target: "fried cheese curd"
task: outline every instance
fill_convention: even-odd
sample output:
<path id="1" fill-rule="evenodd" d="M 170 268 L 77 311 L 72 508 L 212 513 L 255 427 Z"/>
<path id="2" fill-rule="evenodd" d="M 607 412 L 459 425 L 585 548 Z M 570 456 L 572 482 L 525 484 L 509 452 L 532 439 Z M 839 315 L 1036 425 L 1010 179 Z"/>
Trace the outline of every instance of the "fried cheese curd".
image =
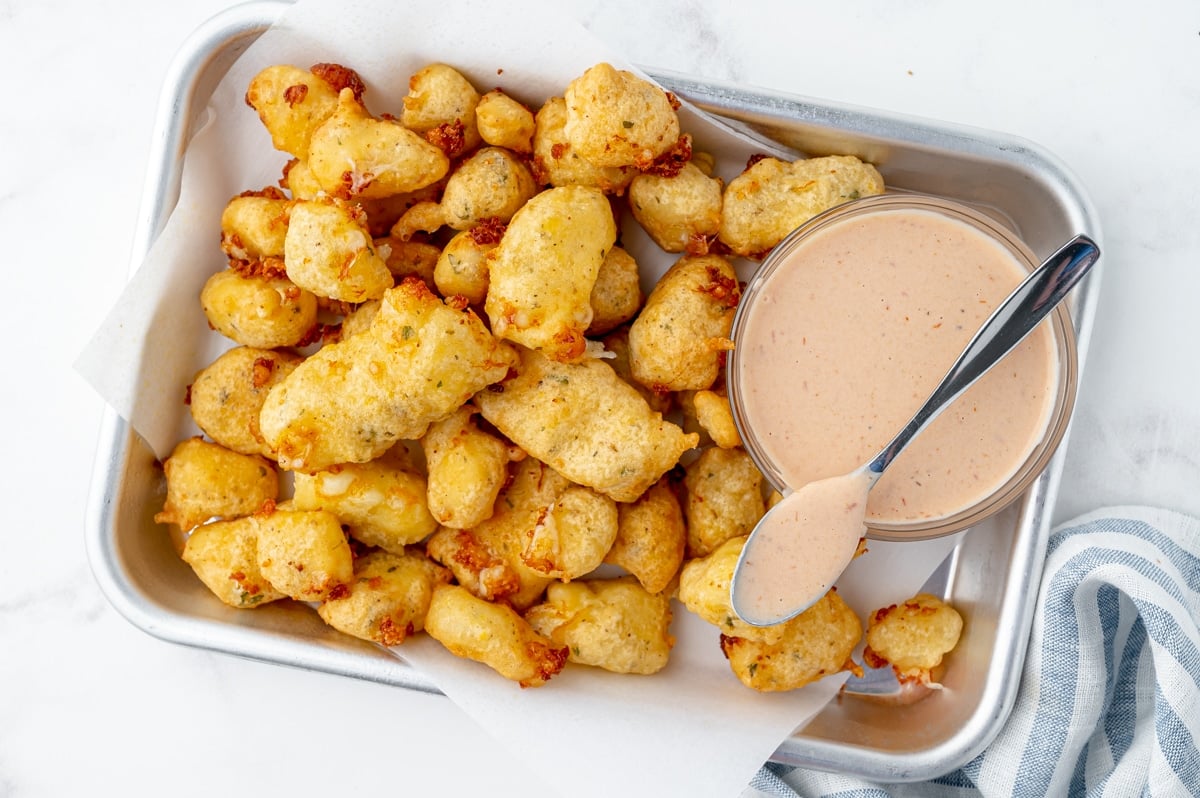
<path id="1" fill-rule="evenodd" d="M 598 567 L 615 541 L 618 531 L 618 515 L 615 501 L 584 486 L 568 484 L 538 521 L 528 537 L 521 555 L 525 563 L 536 572 L 565 581 L 581 578 Z"/>
<path id="2" fill-rule="evenodd" d="M 553 579 L 568 581 L 588 574 L 599 566 L 617 538 L 618 522 L 615 502 L 587 488 L 575 484 L 534 458 L 526 458 L 516 465 L 510 486 L 499 497 L 493 515 L 468 531 L 441 530 L 431 538 L 426 549 L 430 556 L 452 569 L 459 582 L 486 599 L 502 599 L 520 609 L 530 606 Z"/>
<path id="3" fill-rule="evenodd" d="M 803 613 L 779 625 L 781 637 L 774 643 L 721 634 L 721 648 L 728 658 L 731 669 L 743 684 L 755 690 L 766 692 L 790 691 L 807 685 L 825 676 L 847 670 L 860 674 L 862 670 L 850 657 L 862 636 L 862 623 L 835 590 L 831 590 Z"/>
<path id="4" fill-rule="evenodd" d="M 435 200 L 442 192 L 448 178 L 443 178 L 421 189 L 376 199 L 356 197 L 352 200 L 362 208 L 367 218 L 368 228 L 372 236 L 378 238 L 387 236 L 392 228 L 401 217 L 416 204 Z"/>
<path id="5" fill-rule="evenodd" d="M 622 195 L 638 172 L 632 165 L 602 167 L 586 159 L 571 145 L 566 132 L 568 114 L 566 102 L 561 96 L 546 101 L 536 115 L 533 142 L 533 162 L 535 175 L 541 183 L 556 186 L 576 185 L 596 188 L 607 194 Z"/>
<path id="6" fill-rule="evenodd" d="M 730 182 L 724 192 L 719 238 L 734 254 L 759 259 L 797 227 L 823 211 L 853 199 L 883 193 L 884 180 L 875 167 L 852 156 L 828 156 L 788 162 L 769 157 L 759 160 Z"/>
<path id="7" fill-rule="evenodd" d="M 294 346 L 303 342 L 317 324 L 318 304 L 316 295 L 294 284 L 280 271 L 253 267 L 249 269 L 227 269 L 216 272 L 206 281 L 200 296 L 201 306 L 211 328 L 239 344 L 264 349 Z"/>
<path id="8" fill-rule="evenodd" d="M 864 659 L 870 667 L 879 668 L 890 664 L 899 679 L 903 682 L 914 682 L 925 685 L 932 684 L 932 671 L 941 664 L 944 656 L 955 648 L 962 632 L 963 619 L 956 609 L 936 596 L 920 593 L 899 604 L 878 609 L 869 616 Z"/>
<path id="9" fill-rule="evenodd" d="M 298 510 L 330 510 L 349 530 L 351 537 L 365 544 L 398 554 L 403 553 L 408 545 L 420 542 L 436 530 L 437 524 L 428 507 L 426 478 L 385 457 L 365 463 L 344 463 L 310 474 L 295 472 L 293 503 Z"/>
<path id="10" fill-rule="evenodd" d="M 709 390 L 695 391 L 692 397 L 692 405 L 697 423 L 709 436 L 713 443 L 722 448 L 730 449 L 742 446 L 740 434 L 736 426 L 728 396 L 724 392 Z"/>
<path id="11" fill-rule="evenodd" d="M 396 281 L 401 283 L 405 277 L 417 277 L 432 289 L 436 286 L 434 276 L 437 262 L 443 252 L 438 246 L 422 241 L 411 240 L 407 241 L 398 240 L 390 236 L 375 239 L 374 245 Z M 454 292 L 441 292 L 443 296 L 451 296 Z"/>
<path id="12" fill-rule="evenodd" d="M 345 590 L 323 602 L 316 610 L 321 618 L 332 627 L 350 635 L 386 646 L 400 645 L 410 636 L 423 630 L 426 616 L 435 587 L 450 582 L 450 572 L 434 563 L 418 551 L 402 550 L 394 553 L 383 551 L 369 552 L 353 561 L 353 577 Z"/>
<path id="13" fill-rule="evenodd" d="M 246 103 L 256 110 L 271 138 L 275 148 L 302 159 L 307 158 L 310 141 L 314 130 L 334 113 L 338 103 L 338 90 L 325 79 L 309 71 L 290 65 L 275 65 L 262 70 L 251 80 L 245 97 Z"/>
<path id="14" fill-rule="evenodd" d="M 568 85 L 564 93 L 567 115 L 565 130 L 568 141 L 581 157 L 599 167 L 633 166 L 644 170 L 674 146 L 680 135 L 679 122 L 672 99 L 662 88 L 627 71 L 616 69 L 605 62 L 590 68 Z"/>
<path id="15" fill-rule="evenodd" d="M 826 159 L 752 167 L 723 190 L 712 156 L 693 151 L 691 135 L 680 129 L 676 98 L 640 76 L 600 63 L 537 105 L 527 106 L 500 87 L 482 94 L 450 64 L 431 64 L 413 74 L 400 108 L 368 110 L 367 84 L 352 68 L 327 64 L 270 66 L 251 79 L 246 96 L 283 161 L 279 187 L 255 188 L 229 200 L 220 216 L 220 252 L 230 265 L 209 277 L 200 298 L 209 325 L 234 345 L 196 375 L 188 391 L 189 413 L 204 436 L 185 440 L 164 463 L 166 498 L 156 521 L 179 528 L 183 559 L 218 600 L 238 610 L 291 601 L 309 606 L 332 628 L 378 645 L 395 646 L 420 633 L 524 686 L 540 686 L 571 662 L 621 673 L 654 673 L 666 666 L 672 649 L 670 596 L 718 627 L 735 676 L 756 689 L 788 689 L 843 667 L 849 626 L 834 597 L 790 625 L 762 630 L 735 619 L 728 586 L 745 535 L 763 509 L 761 479 L 740 448 L 720 375 L 740 286 L 727 253 L 756 255 L 794 203 L 779 201 L 779 192 L 799 194 L 808 209 L 871 190 L 871 166 Z M 621 225 L 637 242 L 684 256 L 659 280 L 619 240 Z"/>
<path id="16" fill-rule="evenodd" d="M 369 234 L 360 210 L 355 206 L 331 199 L 298 202 L 293 206 L 285 240 L 284 261 L 288 277 L 297 285 L 318 296 L 355 303 L 381 298 L 385 290 L 393 287 L 393 277 L 386 260 L 379 255 Z"/>
<path id="17" fill-rule="evenodd" d="M 495 89 L 483 95 L 475 107 L 475 116 L 478 130 L 483 141 L 491 146 L 502 147 L 523 155 L 532 153 L 532 141 L 535 128 L 535 117 L 528 107 L 499 89 Z"/>
<path id="18" fill-rule="evenodd" d="M 255 454 L 274 459 L 273 452 L 263 439 L 259 427 L 259 418 L 262 406 L 270 389 L 289 374 L 302 360 L 301 356 L 286 349 L 274 350 L 240 346 L 226 351 L 196 376 L 188 391 L 188 406 L 194 422 L 213 441 L 240 454 Z"/>
<path id="19" fill-rule="evenodd" d="M 305 511 L 280 506 L 256 514 L 258 569 L 274 588 L 291 598 L 303 601 L 323 600 L 342 591 L 353 578 L 353 559 L 351 550 L 338 518 L 325 510 Z"/>
<path id="20" fill-rule="evenodd" d="M 586 351 L 585 333 L 593 318 L 590 297 L 606 254 L 615 242 L 617 232 L 610 203 L 598 189 L 575 186 L 554 187 L 536 195 L 514 215 L 496 249 L 488 254 L 489 285 L 484 305 L 494 335 L 542 351 L 553 360 L 564 362 L 579 361 Z"/>
<path id="21" fill-rule="evenodd" d="M 503 601 L 521 612 L 538 601 L 553 578 L 532 568 L 526 561 L 524 555 L 527 542 L 559 496 L 571 483 L 535 458 L 528 457 L 511 465 L 507 481 L 494 505 L 493 514 L 470 529 L 458 530 L 443 526 L 427 541 L 426 550 L 429 556 L 451 570 L 457 582 L 478 597 L 491 601 Z"/>
<path id="22" fill-rule="evenodd" d="M 730 603 L 730 587 L 734 570 L 747 537 L 742 536 L 727 540 L 708 556 L 687 561 L 680 574 L 679 599 L 690 610 L 721 630 L 720 644 L 734 674 L 746 686 L 759 691 L 784 691 L 796 689 L 831 674 L 846 670 L 862 672 L 850 656 L 862 637 L 862 626 L 857 616 L 833 590 L 803 613 L 783 623 L 764 627 L 751 626 L 738 618 Z"/>
<path id="23" fill-rule="evenodd" d="M 707 254 L 710 242 L 720 233 L 723 182 L 718 178 L 710 176 L 703 168 L 704 162 L 694 159 L 685 164 L 677 175 L 638 174 L 631 183 L 628 191 L 631 213 L 661 249 L 670 252 L 687 252 L 691 254 Z"/>
<path id="24" fill-rule="evenodd" d="M 377 119 L 370 114 L 350 88 L 340 91 L 335 112 L 312 133 L 307 156 L 308 167 L 316 181 L 327 194 L 334 197 L 376 199 L 414 191 L 433 184 L 446 175 L 450 164 L 447 154 L 440 148 L 393 119 Z"/>
<path id="25" fill-rule="evenodd" d="M 568 657 L 568 647 L 554 642 L 535 631 L 531 625 L 509 606 L 480 599 L 461 586 L 445 584 L 435 589 L 425 620 L 425 630 L 454 654 L 482 663 L 524 687 L 540 686 L 564 667 Z"/>
<path id="26" fill-rule="evenodd" d="M 253 514 L 278 497 L 279 479 L 274 465 L 262 456 L 242 454 L 197 437 L 186 440 L 177 445 L 163 465 L 166 481 L 166 496 L 163 508 L 154 518 L 157 523 L 172 524 L 186 531 L 212 518 L 228 519 Z"/>
<path id="27" fill-rule="evenodd" d="M 390 231 L 394 237 L 406 240 L 419 231 L 434 232 L 444 225 L 461 232 L 487 222 L 506 224 L 538 191 L 531 172 L 517 156 L 499 147 L 486 147 L 475 152 L 460 163 L 447 180 L 439 202 L 421 202 L 409 209 Z"/>
<path id="28" fill-rule="evenodd" d="M 633 318 L 642 306 L 644 298 L 640 286 L 640 270 L 636 261 L 626 250 L 619 246 L 614 246 L 605 254 L 589 297 L 592 317 L 586 331 L 589 336 L 597 336 L 609 332 Z"/>
<path id="29" fill-rule="evenodd" d="M 613 579 L 590 579 L 550 585 L 545 602 L 528 610 L 524 616 L 535 631 L 554 642 L 569 647 L 568 661 L 619 673 L 653 674 L 666 666 L 675 639 L 668 633 L 672 616 L 669 595 L 648 592 L 633 576 Z"/>
<path id="30" fill-rule="evenodd" d="M 604 561 L 619 566 L 635 577 L 649 593 L 659 593 L 667 589 L 677 575 L 684 557 L 687 536 L 684 515 L 673 487 L 665 476 L 634 502 L 618 504 L 618 535 Z"/>
<path id="31" fill-rule="evenodd" d="M 728 259 L 715 255 L 681 257 L 667 272 L 654 287 L 629 331 L 630 363 L 634 378 L 649 388 L 661 391 L 675 391 L 710 388 L 717 379 L 727 351 L 733 345 L 729 339 L 735 309 L 741 294 L 736 274 Z"/>
<path id="32" fill-rule="evenodd" d="M 450 528 L 463 529 L 474 527 L 492 516 L 497 498 L 507 478 L 507 465 L 510 460 L 523 458 L 524 453 L 497 437 L 479 428 L 473 418 L 478 411 L 473 405 L 467 404 L 445 419 L 434 423 L 421 439 L 428 475 L 427 493 L 429 510 L 437 523 Z"/>
<path id="33" fill-rule="evenodd" d="M 369 330 L 372 322 L 382 306 L 382 300 L 370 300 L 356 306 L 349 314 L 343 317 L 339 330 L 340 338 L 344 340 Z"/>
<path id="34" fill-rule="evenodd" d="M 601 338 L 605 349 L 605 361 L 623 381 L 635 388 L 655 412 L 666 415 L 676 406 L 676 400 L 684 394 L 662 389 L 657 390 L 644 385 L 633 377 L 629 340 L 629 325 L 622 325 Z"/>
<path id="35" fill-rule="evenodd" d="M 482 97 L 466 77 L 449 65 L 437 63 L 428 65 L 410 77 L 408 93 L 403 100 L 402 123 L 408 128 L 424 135 L 426 139 L 440 147 L 451 158 L 476 148 L 481 141 L 476 118 L 476 108 Z"/>
<path id="36" fill-rule="evenodd" d="M 182 553 L 182 558 L 216 597 L 230 606 L 241 609 L 255 608 L 286 597 L 284 593 L 274 587 L 260 569 L 257 545 L 258 525 L 253 515 L 229 520 L 211 522 L 195 528 L 187 538 Z"/>
<path id="37" fill-rule="evenodd" d="M 243 193 L 228 203 L 221 216 L 221 248 L 231 259 L 250 262 L 273 257 L 281 258 L 284 253 L 284 245 L 292 201 L 277 189 L 269 187 L 263 191 Z"/>
<path id="38" fill-rule="evenodd" d="M 698 435 L 686 433 L 652 409 L 643 397 L 601 360 L 592 359 L 577 363 L 559 363 L 534 350 L 522 349 L 516 375 L 498 385 L 496 390 L 480 391 L 475 400 L 485 418 L 522 449 L 576 483 L 589 487 L 617 501 L 632 502 L 678 462 L 680 455 L 696 446 Z"/>
<path id="39" fill-rule="evenodd" d="M 437 290 L 445 296 L 461 296 L 473 307 L 481 307 L 487 295 L 489 283 L 488 253 L 498 244 L 488 236 L 477 235 L 474 230 L 456 232 L 440 252 L 433 271 L 433 280 Z"/>
<path id="40" fill-rule="evenodd" d="M 505 377 L 517 359 L 510 347 L 495 339 L 473 312 L 448 306 L 421 281 L 412 277 L 385 293 L 381 306 L 367 331 L 324 347 L 309 357 L 269 393 L 260 416 L 261 431 L 285 469 L 312 473 L 338 464 L 373 460 L 401 439 L 418 439 L 432 422 L 445 418 L 481 389 Z"/>
<path id="41" fill-rule="evenodd" d="M 684 508 L 687 521 L 687 554 L 692 558 L 706 556 L 729 539 L 749 535 L 766 511 L 762 489 L 764 479 L 749 456 L 743 449 L 728 449 L 712 446 L 703 449 L 699 457 L 685 467 L 686 498 Z"/>

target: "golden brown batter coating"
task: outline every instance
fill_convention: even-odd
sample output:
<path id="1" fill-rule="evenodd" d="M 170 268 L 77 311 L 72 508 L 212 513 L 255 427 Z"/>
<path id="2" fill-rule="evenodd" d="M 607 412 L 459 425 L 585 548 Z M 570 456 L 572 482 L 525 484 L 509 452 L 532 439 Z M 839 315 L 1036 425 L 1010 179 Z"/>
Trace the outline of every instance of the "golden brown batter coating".
<path id="1" fill-rule="evenodd" d="M 498 391 L 482 391 L 475 399 L 484 417 L 521 448 L 576 483 L 587 486 L 617 501 L 634 501 L 678 461 L 681 454 L 697 445 L 698 435 L 686 433 L 651 409 L 644 398 L 601 360 L 591 359 L 575 364 L 555 363 L 536 351 L 521 350 L 518 374 L 500 385 Z"/>
<path id="2" fill-rule="evenodd" d="M 418 439 L 431 423 L 449 415 L 482 388 L 503 378 L 517 358 L 511 349 L 491 335 L 472 311 L 455 309 L 441 302 L 420 279 L 409 278 L 387 293 L 368 330 L 324 347 L 311 356 L 269 393 L 260 418 L 263 435 L 278 454 L 280 464 L 287 469 L 314 472 L 338 463 L 371 461 L 401 439 Z"/>
<path id="3" fill-rule="evenodd" d="M 759 160 L 730 182 L 724 193 L 720 240 L 738 255 L 760 258 L 794 229 L 823 211 L 850 200 L 884 192 L 884 182 L 878 171 L 871 165 L 851 156 L 829 156 L 796 161 L 791 163 L 768 157 Z"/>

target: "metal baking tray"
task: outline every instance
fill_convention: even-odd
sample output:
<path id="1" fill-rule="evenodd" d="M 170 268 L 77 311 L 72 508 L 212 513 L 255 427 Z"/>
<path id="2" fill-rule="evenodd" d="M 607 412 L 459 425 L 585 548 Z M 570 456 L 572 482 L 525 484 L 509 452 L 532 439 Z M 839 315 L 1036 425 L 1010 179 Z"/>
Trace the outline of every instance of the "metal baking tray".
<path id="1" fill-rule="evenodd" d="M 926 779 L 949 771 L 971 759 L 998 733 L 1016 697 L 1064 454 L 1063 447 L 1019 502 L 966 534 L 940 570 L 935 588 L 963 610 L 969 622 L 942 678 L 946 690 L 934 699 L 903 706 L 846 695 L 831 704 L 777 748 L 775 761 L 888 781 Z M 680 97 L 738 127 L 810 155 L 853 154 L 877 164 L 890 187 L 950 197 L 992 213 L 1014 229 L 1040 258 L 1075 233 L 1101 238 L 1097 215 L 1078 182 L 1056 158 L 1031 143 L 1010 136 L 649 69 L 645 70 Z M 334 631 L 305 608 L 284 603 L 248 613 L 233 612 L 211 599 L 152 518 L 162 501 L 163 480 L 153 454 L 111 408 L 104 416 L 93 474 L 86 530 L 87 553 L 96 579 L 111 604 L 134 625 L 161 639 L 244 657 L 435 693 L 437 689 L 420 674 L 377 647 Z M 231 8 L 200 27 L 185 43 L 169 70 L 162 93 L 132 254 L 131 272 L 139 265 L 170 214 L 178 195 L 184 148 L 217 82 L 234 61 L 288 6 L 281 2 L 257 2 Z M 1097 267 L 1071 298 L 1071 316 L 1077 332 L 1080 367 L 1085 356 L 1099 287 Z"/>

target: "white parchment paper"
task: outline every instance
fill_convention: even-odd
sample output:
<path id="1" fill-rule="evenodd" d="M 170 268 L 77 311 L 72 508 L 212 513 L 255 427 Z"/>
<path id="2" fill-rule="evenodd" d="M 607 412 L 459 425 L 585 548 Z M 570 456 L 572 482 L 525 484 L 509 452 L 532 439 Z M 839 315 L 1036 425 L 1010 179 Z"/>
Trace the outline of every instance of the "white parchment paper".
<path id="1" fill-rule="evenodd" d="M 630 69 L 621 57 L 551 6 L 471 0 L 442 3 L 300 0 L 241 57 L 215 91 L 203 125 L 187 145 L 180 199 L 163 231 L 113 311 L 77 362 L 77 368 L 162 458 L 184 436 L 195 433 L 183 403 L 184 385 L 230 343 L 208 329 L 197 298 L 205 279 L 226 264 L 219 247 L 219 217 L 227 201 L 240 192 L 275 184 L 288 157 L 274 150 L 256 115 L 242 100 L 251 76 L 270 64 L 289 63 L 306 68 L 318 62 L 337 62 L 356 69 L 368 85 L 365 102 L 373 113 L 399 113 L 410 75 L 429 62 L 451 62 L 483 92 L 498 86 L 534 107 L 562 92 L 569 81 L 599 61 Z M 845 677 L 835 676 L 793 693 L 763 695 L 744 688 L 732 675 L 718 645 L 718 631 L 677 606 L 673 631 L 678 641 L 667 670 L 650 677 L 615 675 L 583 667 L 569 667 L 543 688 L 522 690 L 475 663 L 456 658 L 424 635 L 407 642 L 395 652 L 430 676 L 453 701 L 566 796 L 735 795 L 785 738 L 834 698 Z M 886 553 L 857 560 L 841 592 L 860 613 L 912 594 L 955 542 L 954 538 L 904 546 L 908 568 L 891 567 Z M 726 179 L 741 170 L 750 154 L 768 149 L 684 108 L 681 113 L 682 128 L 694 135 L 697 148 L 713 153 Z M 660 274 L 671 261 L 632 226 L 625 229 L 624 241 L 647 271 Z"/>

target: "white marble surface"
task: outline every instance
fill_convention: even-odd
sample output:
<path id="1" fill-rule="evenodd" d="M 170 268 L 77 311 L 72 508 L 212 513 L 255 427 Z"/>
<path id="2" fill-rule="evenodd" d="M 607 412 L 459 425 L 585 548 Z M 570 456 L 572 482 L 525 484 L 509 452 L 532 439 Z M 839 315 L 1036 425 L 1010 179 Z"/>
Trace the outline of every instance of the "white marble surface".
<path id="1" fill-rule="evenodd" d="M 230 658 L 162 643 L 137 630 L 111 610 L 92 580 L 81 540 L 101 405 L 69 365 L 122 287 L 160 83 L 167 63 L 186 34 L 229 1 L 88 3 L 81 0 L 0 0 L 0 59 L 4 104 L 0 117 L 0 266 L 8 298 L 1 318 L 8 360 L 2 397 L 4 530 L 0 533 L 0 796 L 73 795 L 311 794 L 366 789 L 392 795 L 570 794 L 570 785 L 547 785 L 518 768 L 444 699 Z M 1147 503 L 1200 514 L 1200 378 L 1195 303 L 1200 291 L 1200 13 L 1192 2 L 922 2 L 784 3 L 616 0 L 555 3 L 639 63 L 1004 131 L 1037 141 L 1068 163 L 1090 192 L 1104 225 L 1104 286 L 1055 519 L 1111 503 Z"/>

